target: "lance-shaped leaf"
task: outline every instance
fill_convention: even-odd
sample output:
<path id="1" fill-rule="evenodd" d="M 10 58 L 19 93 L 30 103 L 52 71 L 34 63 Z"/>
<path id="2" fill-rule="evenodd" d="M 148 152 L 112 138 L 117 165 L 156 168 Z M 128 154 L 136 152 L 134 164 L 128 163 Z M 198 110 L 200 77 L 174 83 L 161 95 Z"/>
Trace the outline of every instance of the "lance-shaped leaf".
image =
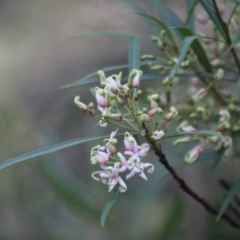
<path id="1" fill-rule="evenodd" d="M 134 3 L 131 1 L 125 0 L 126 3 L 129 4 L 130 7 L 135 10 L 137 14 L 142 15 L 148 15 L 146 11 L 141 7 L 135 3 Z M 158 34 L 158 32 L 152 21 L 148 18 L 142 18 L 147 24 L 154 34 Z"/>
<path id="2" fill-rule="evenodd" d="M 228 50 L 228 52 L 238 43 L 240 42 L 240 28 L 236 33 L 236 34 L 232 36 L 232 41 L 231 45 Z"/>
<path id="3" fill-rule="evenodd" d="M 197 56 L 198 59 L 200 63 L 203 67 L 208 73 L 212 73 L 212 68 L 208 58 L 205 52 L 205 51 L 200 43 L 198 39 L 197 39 L 192 43 L 191 47 L 194 51 Z M 191 30 L 188 29 L 183 27 L 178 27 L 177 30 L 181 32 L 181 34 L 185 37 L 194 36 L 194 35 Z"/>
<path id="4" fill-rule="evenodd" d="M 175 27 L 184 26 L 184 24 L 182 20 L 171 10 L 167 7 L 159 0 L 152 0 L 152 3 L 158 12 L 163 21 L 169 27 Z M 179 35 L 179 32 L 175 32 L 180 36 L 181 38 L 181 35 Z"/>
<path id="5" fill-rule="evenodd" d="M 157 24 L 164 30 L 165 30 L 165 31 L 171 42 L 175 45 L 176 45 L 174 37 L 170 30 L 169 30 L 167 25 L 163 22 L 155 17 L 150 15 L 141 13 L 136 13 L 139 15 L 143 16 L 145 18 L 149 19 Z"/>
<path id="6" fill-rule="evenodd" d="M 132 36 L 130 40 L 128 52 L 128 57 L 129 73 L 134 69 L 140 70 L 140 49 L 139 38 L 135 36 Z"/>
<path id="7" fill-rule="evenodd" d="M 27 160 L 31 159 L 48 154 L 62 150 L 73 146 L 92 141 L 109 137 L 110 136 L 106 135 L 104 136 L 97 136 L 80 138 L 67 141 L 50 146 L 38 149 L 10 159 L 5 160 L 5 161 L 0 164 L 0 170 L 1 170 L 14 164 Z"/>
<path id="8" fill-rule="evenodd" d="M 215 13 L 215 11 L 212 4 L 210 0 L 199 0 L 200 3 L 207 13 L 209 17 L 215 25 L 218 30 L 224 39 L 226 39 L 226 35 L 225 34 L 222 26 L 218 18 Z"/>
<path id="9" fill-rule="evenodd" d="M 239 90 L 240 88 L 240 77 L 239 77 L 236 84 L 235 85 L 234 90 L 233 88 L 232 96 L 235 96 Z"/>
<path id="10" fill-rule="evenodd" d="M 86 32 L 80 33 L 73 35 L 72 35 L 67 38 L 76 38 L 80 37 L 97 36 L 95 37 L 99 36 L 114 37 L 126 38 L 130 38 L 134 35 L 123 33 L 114 32 L 108 31 L 96 31 L 92 32 Z M 152 41 L 148 38 L 140 37 L 139 38 L 143 41 L 151 42 Z"/>
<path id="11" fill-rule="evenodd" d="M 187 17 L 185 22 L 185 26 L 190 28 L 192 32 L 193 31 L 194 31 L 195 26 L 194 25 L 195 22 L 194 11 L 196 7 L 199 2 L 198 0 L 186 0 L 187 10 Z"/>
<path id="12" fill-rule="evenodd" d="M 100 220 L 101 226 L 102 228 L 105 225 L 106 219 L 110 211 L 116 202 L 119 194 L 119 189 L 117 188 L 115 188 L 113 193 L 111 197 L 105 206 L 102 212 Z"/>
<path id="13" fill-rule="evenodd" d="M 191 37 L 186 37 L 182 42 L 180 46 L 179 54 L 179 58 L 177 62 L 172 69 L 169 76 L 170 86 L 172 86 L 172 82 L 174 77 L 178 70 L 184 60 L 193 41 L 201 37 L 202 36 L 189 36 Z"/>
<path id="14" fill-rule="evenodd" d="M 223 215 L 226 211 L 233 200 L 235 196 L 239 190 L 240 186 L 240 177 L 234 184 L 233 186 L 228 193 L 221 207 L 216 220 L 218 221 Z"/>

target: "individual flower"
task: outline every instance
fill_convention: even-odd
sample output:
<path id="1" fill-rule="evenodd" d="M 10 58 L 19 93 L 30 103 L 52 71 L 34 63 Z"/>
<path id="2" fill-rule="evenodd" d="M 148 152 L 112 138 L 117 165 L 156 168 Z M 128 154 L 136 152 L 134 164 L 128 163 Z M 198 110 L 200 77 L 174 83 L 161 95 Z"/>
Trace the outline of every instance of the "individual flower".
<path id="1" fill-rule="evenodd" d="M 109 159 L 110 155 L 110 151 L 106 148 L 103 146 L 98 145 L 92 149 L 91 152 L 91 156 L 90 160 L 92 164 L 100 163 L 98 164 L 102 165 L 105 165 Z M 103 151 L 106 150 L 106 152 Z"/>
<path id="2" fill-rule="evenodd" d="M 192 97 L 192 99 L 194 102 L 198 102 L 199 101 L 207 95 L 207 89 L 203 88 L 199 89 Z"/>
<path id="3" fill-rule="evenodd" d="M 189 125 L 187 121 L 185 121 L 181 123 L 177 129 L 177 130 L 179 133 L 183 132 L 188 133 L 192 133 L 197 131 L 197 129 L 190 125 Z"/>
<path id="4" fill-rule="evenodd" d="M 169 121 L 173 119 L 177 116 L 178 116 L 178 113 L 175 107 L 171 106 L 173 107 L 170 107 L 170 112 L 165 115 L 164 119 L 165 121 Z"/>
<path id="5" fill-rule="evenodd" d="M 128 82 L 128 86 L 131 87 L 138 88 L 140 85 L 140 80 L 142 73 L 142 71 L 134 69 L 133 69 L 130 74 L 129 77 Z"/>
<path id="6" fill-rule="evenodd" d="M 125 132 L 124 136 L 124 140 L 125 150 L 128 151 L 137 152 L 137 148 L 138 149 L 137 143 L 135 139 L 132 135 L 127 132 Z"/>
<path id="7" fill-rule="evenodd" d="M 151 136 L 151 138 L 153 138 L 155 140 L 161 139 L 165 134 L 164 131 L 160 130 L 161 131 L 158 131 L 157 130 L 153 132 Z"/>
<path id="8" fill-rule="evenodd" d="M 104 139 L 103 141 L 105 146 L 108 150 L 111 155 L 115 153 L 116 153 L 117 150 L 116 149 L 117 139 L 113 137 L 117 136 L 116 135 L 118 131 L 118 128 L 115 132 L 114 130 L 110 135 L 110 138 L 108 139 Z"/>
<path id="9" fill-rule="evenodd" d="M 123 180 L 119 175 L 119 173 L 117 169 L 111 166 L 106 167 L 102 166 L 102 167 L 104 171 L 98 171 L 93 173 L 92 176 L 95 180 L 99 181 L 101 179 L 101 181 L 105 184 L 109 185 L 109 193 L 115 187 L 118 182 L 120 186 L 119 188 L 120 192 L 124 192 L 127 190 L 127 186 L 125 182 Z M 98 175 L 99 175 L 99 177 L 95 176 Z M 99 178 L 100 176 L 100 179 Z"/>
<path id="10" fill-rule="evenodd" d="M 190 164 L 191 163 L 193 163 L 197 159 L 201 152 L 205 151 L 204 150 L 203 146 L 199 145 L 196 146 L 186 154 L 184 161 Z"/>
<path id="11" fill-rule="evenodd" d="M 83 112 L 87 112 L 88 110 L 88 106 L 80 101 L 80 96 L 76 96 L 74 99 L 74 102 Z"/>

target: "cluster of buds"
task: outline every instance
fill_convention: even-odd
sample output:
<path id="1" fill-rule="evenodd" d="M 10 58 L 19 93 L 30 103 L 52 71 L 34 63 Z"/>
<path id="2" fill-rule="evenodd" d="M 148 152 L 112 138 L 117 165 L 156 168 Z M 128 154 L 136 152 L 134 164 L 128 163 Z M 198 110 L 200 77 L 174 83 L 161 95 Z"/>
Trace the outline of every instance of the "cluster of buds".
<path id="1" fill-rule="evenodd" d="M 112 132 L 109 139 L 104 139 L 103 146 L 99 145 L 92 148 L 91 153 L 91 157 L 90 159 L 92 164 L 99 164 L 102 169 L 101 171 L 97 171 L 92 173 L 92 177 L 96 180 L 108 185 L 109 192 L 118 184 L 120 192 L 124 192 L 128 189 L 124 179 L 128 180 L 135 175 L 138 175 L 145 180 L 148 180 L 146 175 L 144 171 L 147 170 L 148 173 L 152 173 L 155 167 L 150 163 L 146 163 L 142 161 L 149 151 L 149 146 L 146 142 L 141 145 L 138 145 L 135 138 L 129 133 L 125 131 L 124 137 L 124 141 L 125 151 L 122 153 L 117 151 L 116 145 L 118 140 L 115 137 L 117 133 L 117 129 L 116 131 Z"/>

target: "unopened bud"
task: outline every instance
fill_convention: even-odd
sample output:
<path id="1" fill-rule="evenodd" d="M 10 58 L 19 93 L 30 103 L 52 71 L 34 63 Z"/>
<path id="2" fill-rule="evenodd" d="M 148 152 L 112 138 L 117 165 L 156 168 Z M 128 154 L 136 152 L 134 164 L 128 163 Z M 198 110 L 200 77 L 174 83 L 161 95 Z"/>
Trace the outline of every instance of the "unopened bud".
<path id="1" fill-rule="evenodd" d="M 157 58 L 153 55 L 142 55 L 140 58 L 141 61 L 150 60 L 154 60 Z"/>
<path id="2" fill-rule="evenodd" d="M 218 70 L 215 76 L 214 75 L 214 80 L 217 81 L 223 80 L 222 79 L 224 74 L 224 70 L 220 68 L 219 70 L 218 68 Z"/>

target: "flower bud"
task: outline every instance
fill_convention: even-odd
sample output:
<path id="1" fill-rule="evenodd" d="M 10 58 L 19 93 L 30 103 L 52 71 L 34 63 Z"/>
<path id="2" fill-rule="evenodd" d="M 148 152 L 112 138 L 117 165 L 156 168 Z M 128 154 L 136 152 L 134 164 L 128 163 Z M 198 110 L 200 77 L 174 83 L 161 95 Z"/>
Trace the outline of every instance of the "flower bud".
<path id="1" fill-rule="evenodd" d="M 153 55 L 149 55 L 145 54 L 147 55 L 142 55 L 140 58 L 141 61 L 150 60 L 154 60 L 157 58 Z"/>
<path id="2" fill-rule="evenodd" d="M 88 106 L 85 104 L 81 102 L 80 101 L 80 96 L 76 96 L 74 99 L 74 103 L 84 112 L 87 112 L 88 110 Z"/>
<path id="3" fill-rule="evenodd" d="M 214 80 L 217 81 L 223 80 L 222 79 L 224 74 L 224 70 L 220 68 L 219 70 L 218 68 L 218 70 L 215 76 L 214 75 Z"/>
<path id="4" fill-rule="evenodd" d="M 195 160 L 196 162 L 196 160 L 200 154 L 200 153 L 204 151 L 204 148 L 200 145 L 198 145 L 196 146 L 186 154 L 184 161 L 190 164 L 194 162 Z"/>
<path id="5" fill-rule="evenodd" d="M 170 121 L 179 115 L 178 114 L 178 113 L 175 107 L 171 107 L 170 110 L 170 112 L 165 115 L 164 120 L 168 122 L 169 121 Z"/>
<path id="6" fill-rule="evenodd" d="M 164 131 L 160 130 L 161 131 L 154 131 L 151 136 L 151 138 L 153 138 L 155 140 L 161 139 L 165 134 Z"/>
<path id="7" fill-rule="evenodd" d="M 198 102 L 199 101 L 207 95 L 207 89 L 203 88 L 201 88 L 197 93 L 192 96 L 192 100 L 195 102 Z"/>

